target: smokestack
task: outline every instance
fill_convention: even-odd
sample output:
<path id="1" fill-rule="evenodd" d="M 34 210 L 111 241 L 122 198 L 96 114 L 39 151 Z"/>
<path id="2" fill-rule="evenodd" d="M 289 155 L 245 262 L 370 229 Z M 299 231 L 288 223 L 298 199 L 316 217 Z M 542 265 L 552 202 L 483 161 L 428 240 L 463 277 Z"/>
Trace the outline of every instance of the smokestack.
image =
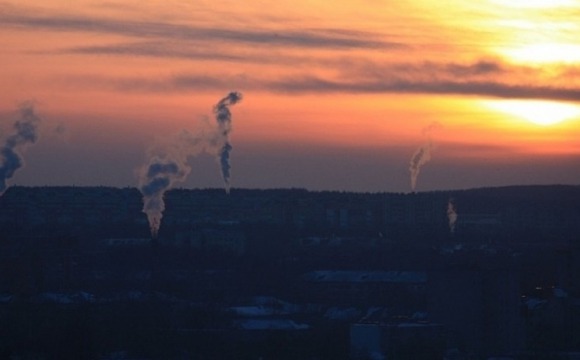
<path id="1" fill-rule="evenodd" d="M 448 221 L 451 235 L 453 235 L 455 231 L 456 222 L 458 216 L 456 211 L 455 200 L 451 197 L 448 201 L 447 212 Z"/>
<path id="2" fill-rule="evenodd" d="M 14 122 L 14 132 L 6 138 L 0 148 L 0 196 L 5 192 L 8 186 L 7 182 L 15 173 L 18 169 L 24 166 L 23 154 L 27 147 L 35 143 L 38 139 L 38 129 L 41 119 L 37 116 L 32 102 L 25 102 L 20 107 L 20 118 Z"/>
<path id="3" fill-rule="evenodd" d="M 422 145 L 416 150 L 411 159 L 409 168 L 411 175 L 411 187 L 414 193 L 416 189 L 417 180 L 422 166 L 431 160 L 431 152 L 434 147 L 431 137 L 431 132 L 436 129 L 441 128 L 441 124 L 437 122 L 433 122 L 422 130 L 423 135 L 427 137 L 427 142 Z"/>
<path id="4" fill-rule="evenodd" d="M 229 194 L 230 188 L 230 172 L 231 166 L 229 161 L 230 153 L 232 149 L 229 139 L 229 134 L 232 130 L 231 119 L 231 113 L 228 106 L 234 105 L 242 99 L 242 94 L 238 92 L 230 92 L 227 96 L 223 98 L 215 105 L 214 110 L 219 131 L 218 136 L 218 144 L 220 144 L 218 152 L 218 158 L 220 165 L 226 193 Z"/>

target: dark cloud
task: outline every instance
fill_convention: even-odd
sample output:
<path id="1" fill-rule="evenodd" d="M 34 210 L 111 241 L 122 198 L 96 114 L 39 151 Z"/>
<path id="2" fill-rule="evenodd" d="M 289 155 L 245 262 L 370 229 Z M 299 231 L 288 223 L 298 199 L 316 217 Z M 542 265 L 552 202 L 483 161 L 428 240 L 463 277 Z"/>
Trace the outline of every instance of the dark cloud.
<path id="1" fill-rule="evenodd" d="M 247 63 L 306 67 L 307 66 L 336 66 L 337 62 L 336 58 L 320 57 L 312 57 L 304 55 L 289 54 L 288 52 L 280 51 L 272 52 L 270 48 L 254 47 L 243 50 L 224 47 L 218 47 L 198 43 L 194 44 L 179 42 L 149 41 L 139 41 L 141 42 L 121 43 L 107 45 L 81 46 L 61 49 L 49 52 L 54 54 L 96 55 L 159 58 L 174 58 L 195 61 L 215 61 L 235 63 Z M 33 54 L 39 53 L 33 50 Z"/>
<path id="2" fill-rule="evenodd" d="M 495 79 L 506 75 L 513 76 L 518 75 L 523 73 L 528 75 L 534 71 L 524 66 L 507 65 L 498 60 L 492 60 L 484 59 L 469 63 L 447 62 L 435 62 L 431 61 L 399 63 L 383 63 L 361 59 L 348 59 L 337 64 L 337 68 L 343 78 L 355 78 L 359 80 L 394 79 L 410 81 L 415 82 L 419 81 L 428 82 L 445 80 L 462 81 L 467 81 L 477 79 Z"/>
<path id="3" fill-rule="evenodd" d="M 573 68 L 561 68 L 559 74 L 553 77 L 553 83 L 542 78 L 545 75 L 526 67 L 510 65 L 491 60 L 482 60 L 471 63 L 445 63 L 425 62 L 417 64 L 394 63 L 378 64 L 370 62 L 363 58 L 357 59 L 352 58 L 344 60 L 311 59 L 313 66 L 318 65 L 330 70 L 334 69 L 337 76 L 319 77 L 308 71 L 292 73 L 288 72 L 273 80 L 241 73 L 220 74 L 215 76 L 211 74 L 180 74 L 156 79 L 136 78 L 113 79 L 99 76 L 68 78 L 74 85 L 101 86 L 129 92 L 182 92 L 216 90 L 227 88 L 238 88 L 244 91 L 260 91 L 280 93 L 292 95 L 309 94 L 369 94 L 392 93 L 479 96 L 512 99 L 538 99 L 572 101 L 580 101 L 580 86 Z"/>
<path id="4" fill-rule="evenodd" d="M 215 76 L 195 74 L 185 74 L 167 77 L 161 77 L 153 79 L 147 78 L 114 78 L 98 75 L 74 76 L 59 76 L 55 78 L 61 85 L 72 89 L 85 88 L 102 88 L 119 91 L 125 93 L 161 93 L 170 94 L 203 91 L 223 91 L 224 88 L 239 88 L 257 90 L 261 91 L 266 90 L 264 82 L 252 80 L 244 75 L 223 75 Z"/>
<path id="5" fill-rule="evenodd" d="M 505 68 L 500 64 L 494 61 L 486 60 L 481 60 L 473 64 L 447 64 L 444 69 L 451 74 L 458 76 L 488 75 L 489 74 L 500 74 L 505 72 Z"/>
<path id="6" fill-rule="evenodd" d="M 272 91 L 291 94 L 312 93 L 352 93 L 356 94 L 375 93 L 396 93 L 479 96 L 505 98 L 521 98 L 575 101 L 580 101 L 580 89 L 578 76 L 574 76 L 571 68 L 562 67 L 557 69 L 557 74 L 548 79 L 541 69 L 504 63 L 498 60 L 485 59 L 470 63 L 436 62 L 382 64 L 368 61 L 354 62 L 350 61 L 337 66 L 339 76 L 332 78 L 324 78 L 308 74 L 290 76 L 273 81 L 266 82 L 263 87 Z"/>
<path id="7" fill-rule="evenodd" d="M 187 92 L 201 90 L 220 90 L 231 87 L 236 84 L 244 83 L 241 78 L 235 77 L 226 78 L 214 77 L 206 75 L 189 75 L 175 76 L 168 78 L 151 79 L 145 78 L 111 78 L 98 75 L 88 75 L 86 76 L 78 76 L 63 78 L 59 77 L 58 81 L 66 87 L 77 89 L 81 87 L 113 89 L 125 93 L 137 92 L 148 93 L 165 93 L 172 94 L 182 92 Z"/>
<path id="8" fill-rule="evenodd" d="M 244 51 L 232 50 L 223 47 L 217 48 L 200 44 L 185 44 L 181 42 L 153 41 L 138 41 L 140 42 L 119 43 L 107 45 L 81 46 L 62 49 L 53 52 L 59 54 L 102 55 L 125 56 L 136 56 L 166 58 L 179 58 L 200 61 L 206 60 L 213 61 L 247 62 L 283 65 L 293 65 L 304 64 L 317 66 L 332 67 L 342 71 L 350 76 L 354 73 L 358 76 L 380 76 L 386 72 L 392 73 L 413 75 L 420 74 L 424 77 L 434 77 L 440 74 L 445 74 L 457 77 L 464 77 L 500 75 L 508 72 L 507 68 L 499 62 L 491 60 L 482 60 L 468 64 L 425 62 L 417 64 L 381 64 L 360 58 L 346 57 L 336 58 L 305 56 L 299 56 L 255 48 Z"/>
<path id="9" fill-rule="evenodd" d="M 19 15 L 7 16 L 0 16 L 0 27 L 6 27 L 48 31 L 105 33 L 131 37 L 154 39 L 167 39 L 193 41 L 208 41 L 212 42 L 225 41 L 250 44 L 264 44 L 294 47 L 319 48 L 393 48 L 404 47 L 403 44 L 381 40 L 378 34 L 337 29 L 312 29 L 299 31 L 291 30 L 275 32 L 270 30 L 258 29 L 212 28 L 199 26 L 147 21 L 123 21 L 105 18 L 87 17 L 67 17 L 63 16 L 41 17 Z"/>
<path id="10" fill-rule="evenodd" d="M 517 98 L 546 99 L 572 101 L 580 101 L 580 87 L 558 87 L 545 85 L 509 84 L 493 81 L 456 81 L 450 80 L 416 81 L 404 79 L 377 79 L 373 81 L 339 81 L 322 79 L 317 77 L 306 76 L 302 78 L 289 78 L 268 83 L 264 86 L 274 91 L 293 94 L 308 93 L 355 93 L 359 94 L 370 93 L 407 93 L 449 95 L 483 96 L 503 98 Z"/>
<path id="11" fill-rule="evenodd" d="M 231 87 L 239 88 L 245 90 L 274 92 L 291 95 L 312 94 L 334 94 L 338 93 L 363 94 L 397 93 L 404 94 L 460 95 L 471 96 L 480 96 L 513 99 L 538 99 L 572 101 L 580 101 L 580 87 L 559 87 L 543 85 L 507 84 L 491 81 L 479 81 L 467 82 L 446 80 L 438 81 L 419 81 L 392 79 L 377 79 L 373 81 L 346 81 L 326 79 L 312 76 L 290 77 L 272 81 L 260 79 L 254 79 L 243 76 L 217 77 L 197 75 L 181 75 L 169 78 L 156 80 L 142 79 L 114 79 L 76 78 L 71 80 L 76 88 L 81 82 L 91 86 L 103 86 L 116 89 L 125 92 L 147 92 L 168 93 L 198 91 L 215 90 Z"/>
<path id="12" fill-rule="evenodd" d="M 509 70 L 502 63 L 492 60 L 480 60 L 473 63 L 442 63 L 427 61 L 416 64 L 408 63 L 389 65 L 373 64 L 369 66 L 375 69 L 376 72 L 403 73 L 418 75 L 419 74 L 428 77 L 450 76 L 459 77 L 469 77 L 485 75 L 485 76 L 501 74 Z"/>
<path id="13" fill-rule="evenodd" d="M 89 55 L 104 55 L 127 56 L 159 57 L 162 58 L 181 58 L 195 60 L 202 60 L 242 62 L 248 61 L 248 57 L 234 53 L 222 52 L 215 50 L 208 50 L 197 47 L 188 47 L 173 45 L 169 45 L 165 42 L 150 42 L 142 42 L 115 44 L 100 46 L 84 46 L 58 50 L 57 53 Z"/>

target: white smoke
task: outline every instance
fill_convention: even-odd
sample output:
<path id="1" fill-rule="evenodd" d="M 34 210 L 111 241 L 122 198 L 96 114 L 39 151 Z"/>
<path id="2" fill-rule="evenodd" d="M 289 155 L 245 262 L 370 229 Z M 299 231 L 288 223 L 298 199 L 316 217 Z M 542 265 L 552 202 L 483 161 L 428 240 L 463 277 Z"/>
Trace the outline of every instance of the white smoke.
<path id="1" fill-rule="evenodd" d="M 422 166 L 431 160 L 431 152 L 434 147 L 432 139 L 431 134 L 433 130 L 441 128 L 441 124 L 437 122 L 433 122 L 422 130 L 423 135 L 427 137 L 427 141 L 418 148 L 413 155 L 411 159 L 409 168 L 411 175 L 411 186 L 413 193 L 416 189 L 417 180 Z"/>
<path id="2" fill-rule="evenodd" d="M 33 145 L 38 140 L 39 134 L 39 127 L 41 120 L 35 112 L 34 104 L 31 102 L 26 102 L 21 105 L 19 110 L 20 114 L 19 118 L 15 122 L 13 126 L 13 132 L 3 140 L 3 144 L 0 147 L 0 196 L 5 192 L 8 186 L 7 181 L 12 178 L 16 171 L 24 166 L 23 154 L 28 146 Z"/>
<path id="3" fill-rule="evenodd" d="M 189 159 L 203 152 L 213 153 L 217 155 L 227 192 L 229 192 L 230 178 L 229 152 L 233 149 L 229 142 L 229 134 L 232 128 L 230 106 L 240 101 L 242 96 L 239 92 L 230 92 L 227 96 L 221 99 L 213 109 L 216 116 L 216 126 L 201 129 L 195 133 L 184 130 L 165 144 L 161 144 L 150 150 L 147 164 L 139 170 L 139 188 L 143 196 L 143 210 L 147 215 L 152 237 L 157 238 L 164 209 L 165 211 L 164 195 L 166 191 L 174 187 L 176 183 L 184 182 L 191 171 L 191 167 L 187 164 Z"/>
<path id="4" fill-rule="evenodd" d="M 447 210 L 447 214 L 450 231 L 452 235 L 455 233 L 455 228 L 458 216 L 456 210 L 455 202 L 453 198 L 450 198 L 448 201 Z"/>

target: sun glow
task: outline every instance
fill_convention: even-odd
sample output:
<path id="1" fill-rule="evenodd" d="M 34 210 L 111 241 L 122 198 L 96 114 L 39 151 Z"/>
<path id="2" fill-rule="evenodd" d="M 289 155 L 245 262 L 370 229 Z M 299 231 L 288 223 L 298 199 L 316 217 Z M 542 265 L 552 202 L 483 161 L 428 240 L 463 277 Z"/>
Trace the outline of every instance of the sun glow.
<path id="1" fill-rule="evenodd" d="M 508 56 L 508 57 L 516 61 L 536 63 L 569 63 L 580 62 L 580 45 L 574 44 L 545 43 L 547 44 L 536 44 L 507 49 L 502 52 Z"/>
<path id="2" fill-rule="evenodd" d="M 580 116 L 580 106 L 566 103 L 551 101 L 529 100 L 494 100 L 484 102 L 488 107 L 526 120 L 538 125 L 545 126 L 553 125 L 572 118 Z"/>
<path id="3" fill-rule="evenodd" d="M 575 6 L 575 0 L 512 0 L 508 1 L 500 0 L 492 0 L 492 3 L 503 6 L 507 7 L 520 8 L 545 8 L 566 7 Z"/>

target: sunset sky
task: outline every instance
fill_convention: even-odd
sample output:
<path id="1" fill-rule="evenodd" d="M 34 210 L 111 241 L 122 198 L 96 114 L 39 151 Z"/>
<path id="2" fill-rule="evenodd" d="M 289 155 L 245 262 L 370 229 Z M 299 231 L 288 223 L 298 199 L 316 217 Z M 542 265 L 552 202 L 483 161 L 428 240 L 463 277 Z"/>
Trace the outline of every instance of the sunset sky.
<path id="1" fill-rule="evenodd" d="M 152 147 L 174 140 L 183 130 L 193 133 L 207 131 L 208 123 L 213 126 L 212 107 L 231 90 L 242 92 L 243 100 L 231 108 L 233 130 L 231 134 L 231 187 L 411 192 L 410 162 L 419 148 L 430 150 L 431 159 L 420 168 L 416 191 L 427 191 L 521 184 L 580 184 L 580 0 L 458 0 L 256 1 L 202 0 L 188 1 L 0 0 L 0 138 L 9 137 L 21 103 L 31 100 L 42 121 L 40 140 L 23 152 L 26 165 L 9 180 L 10 185 L 80 185 L 137 186 L 139 169 L 146 163 Z M 191 174 L 179 186 L 187 188 L 222 187 L 222 182 L 215 154 L 201 154 L 190 157 Z"/>

